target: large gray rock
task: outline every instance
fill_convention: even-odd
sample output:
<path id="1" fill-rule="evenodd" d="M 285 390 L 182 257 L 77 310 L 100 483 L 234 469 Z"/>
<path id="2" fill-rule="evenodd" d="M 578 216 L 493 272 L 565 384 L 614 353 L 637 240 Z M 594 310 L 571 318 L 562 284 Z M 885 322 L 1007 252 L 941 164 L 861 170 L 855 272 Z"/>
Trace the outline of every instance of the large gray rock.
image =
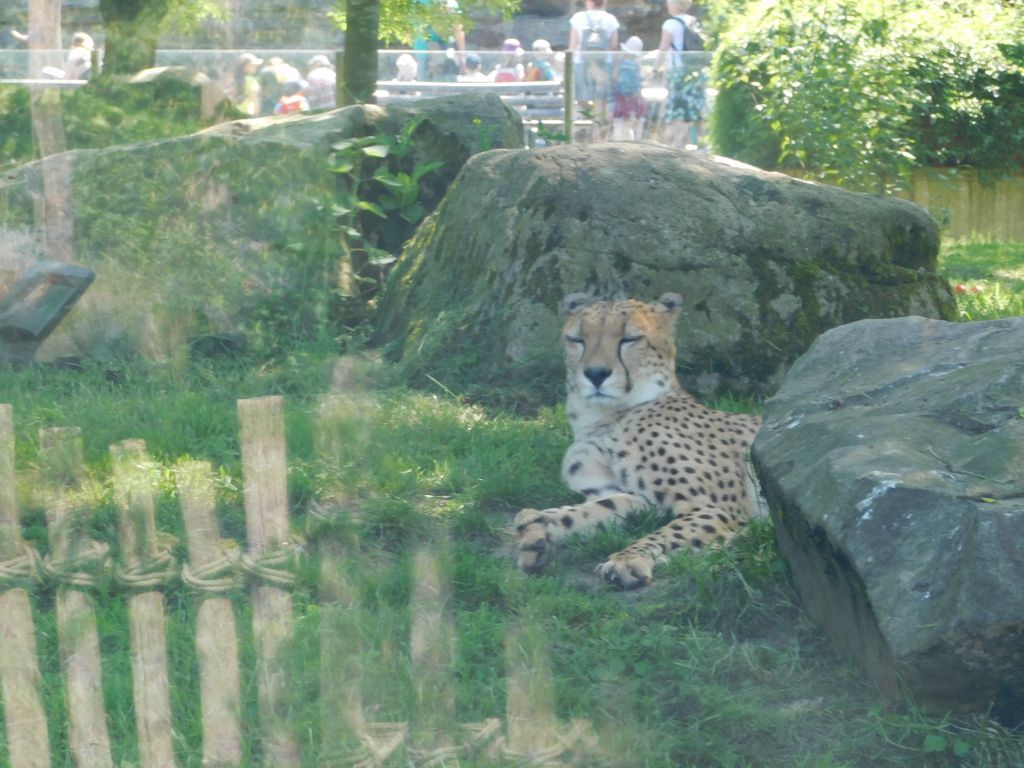
<path id="1" fill-rule="evenodd" d="M 190 136 L 110 148 L 67 152 L 47 162 L 68 169 L 73 220 L 69 258 L 97 273 L 95 284 L 38 355 L 39 360 L 63 354 L 98 355 L 107 350 L 138 351 L 158 357 L 174 353 L 186 337 L 203 333 L 247 333 L 253 341 L 262 330 L 299 330 L 315 327 L 328 313 L 342 249 L 339 239 L 340 222 L 334 211 L 341 176 L 330 167 L 331 146 L 345 137 L 399 133 L 410 121 L 419 120 L 409 161 L 443 164 L 421 180 L 419 201 L 429 212 L 438 202 L 468 157 L 488 147 L 522 147 L 521 119 L 493 95 L 448 97 L 392 107 L 357 106 L 309 116 L 249 119 L 222 124 Z M 22 166 L 0 179 L 0 286 L 11 284 L 14 275 L 45 254 L 47 229 L 42 218 L 44 165 L 38 162 Z M 412 226 L 394 212 L 385 222 L 367 216 L 368 235 L 378 247 L 398 249 Z M 363 180 L 362 195 L 368 197 L 388 191 L 382 185 Z"/>
<path id="2" fill-rule="evenodd" d="M 385 294 L 380 337 L 395 344 L 396 353 L 413 379 L 431 377 L 456 388 L 521 382 L 533 392 L 559 392 L 563 375 L 558 342 L 560 300 L 569 293 L 584 291 L 603 298 L 653 297 L 669 290 L 685 298 L 677 335 L 683 378 L 688 387 L 704 393 L 721 385 L 737 390 L 773 392 L 787 366 L 824 330 L 856 319 L 914 314 L 953 318 L 954 304 L 948 285 L 934 273 L 939 242 L 935 223 L 923 210 L 903 201 L 853 193 L 760 170 L 724 159 L 677 151 L 652 143 L 616 143 L 582 147 L 573 145 L 530 151 L 494 151 L 475 156 L 466 166 L 442 204 L 409 243 Z"/>
<path id="3" fill-rule="evenodd" d="M 910 317 L 852 323 L 822 335 L 791 369 L 778 393 L 766 403 L 765 423 L 754 444 L 753 457 L 776 527 L 779 543 L 804 602 L 838 648 L 858 660 L 884 692 L 894 695 L 902 684 L 922 702 L 939 711 L 983 712 L 989 708 L 1006 723 L 1018 724 L 1024 717 L 1024 319 L 958 324 Z"/>

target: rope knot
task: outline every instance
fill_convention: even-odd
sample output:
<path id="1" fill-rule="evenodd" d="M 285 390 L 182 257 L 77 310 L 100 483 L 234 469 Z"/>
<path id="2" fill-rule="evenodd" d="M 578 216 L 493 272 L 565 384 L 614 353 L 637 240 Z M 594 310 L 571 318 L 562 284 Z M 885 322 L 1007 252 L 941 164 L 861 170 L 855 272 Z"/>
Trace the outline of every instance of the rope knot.
<path id="1" fill-rule="evenodd" d="M 35 548 L 25 542 L 19 545 L 20 553 L 5 561 L 0 561 L 0 592 L 15 587 L 24 587 L 41 576 L 42 560 Z"/>

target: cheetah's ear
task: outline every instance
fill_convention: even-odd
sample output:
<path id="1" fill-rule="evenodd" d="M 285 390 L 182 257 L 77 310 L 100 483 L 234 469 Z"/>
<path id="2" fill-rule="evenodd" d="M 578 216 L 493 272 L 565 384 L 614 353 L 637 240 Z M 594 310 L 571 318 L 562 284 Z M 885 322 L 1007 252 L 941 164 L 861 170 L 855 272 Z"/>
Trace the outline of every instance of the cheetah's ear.
<path id="1" fill-rule="evenodd" d="M 574 293 L 567 296 L 563 300 L 563 308 L 567 313 L 572 314 L 584 306 L 593 303 L 594 299 L 590 296 L 584 293 Z"/>
<path id="2" fill-rule="evenodd" d="M 667 292 L 660 297 L 654 304 L 654 310 L 660 312 L 677 312 L 682 306 L 683 300 L 680 294 L 673 292 Z"/>

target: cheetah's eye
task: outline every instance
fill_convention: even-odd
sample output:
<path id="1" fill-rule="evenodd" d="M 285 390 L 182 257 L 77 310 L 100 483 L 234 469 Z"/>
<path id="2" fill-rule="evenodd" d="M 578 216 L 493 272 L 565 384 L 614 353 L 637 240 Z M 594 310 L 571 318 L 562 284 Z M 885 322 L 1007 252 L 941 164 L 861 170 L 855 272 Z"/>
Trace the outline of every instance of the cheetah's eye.
<path id="1" fill-rule="evenodd" d="M 620 341 L 620 346 L 634 343 L 643 339 L 644 337 L 641 335 L 637 335 L 635 336 L 627 336 L 623 337 Z"/>
<path id="2" fill-rule="evenodd" d="M 584 339 L 580 337 L 571 335 L 566 335 L 565 338 L 566 341 L 573 344 L 582 345 L 584 344 Z"/>

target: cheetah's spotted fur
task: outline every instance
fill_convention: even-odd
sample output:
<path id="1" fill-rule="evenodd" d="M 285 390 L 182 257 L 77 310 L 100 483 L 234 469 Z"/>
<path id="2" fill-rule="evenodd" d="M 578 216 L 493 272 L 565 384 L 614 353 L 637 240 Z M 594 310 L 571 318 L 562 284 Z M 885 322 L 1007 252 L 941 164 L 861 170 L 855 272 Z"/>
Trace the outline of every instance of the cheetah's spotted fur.
<path id="1" fill-rule="evenodd" d="M 759 416 L 726 413 L 705 407 L 680 387 L 675 374 L 674 326 L 683 299 L 669 292 L 651 305 L 633 300 L 587 304 L 579 293 L 565 299 L 569 315 L 563 329 L 568 391 L 567 412 L 575 439 L 562 462 L 562 477 L 569 487 L 586 497 L 580 504 L 542 510 L 522 509 L 515 518 L 520 569 L 537 573 L 551 559 L 556 543 L 571 534 L 588 534 L 641 508 L 656 507 L 673 516 L 671 522 L 610 557 L 597 570 L 605 578 L 628 588 L 649 583 L 654 566 L 679 549 L 699 549 L 729 540 L 759 508 L 745 458 L 760 423 Z"/>

